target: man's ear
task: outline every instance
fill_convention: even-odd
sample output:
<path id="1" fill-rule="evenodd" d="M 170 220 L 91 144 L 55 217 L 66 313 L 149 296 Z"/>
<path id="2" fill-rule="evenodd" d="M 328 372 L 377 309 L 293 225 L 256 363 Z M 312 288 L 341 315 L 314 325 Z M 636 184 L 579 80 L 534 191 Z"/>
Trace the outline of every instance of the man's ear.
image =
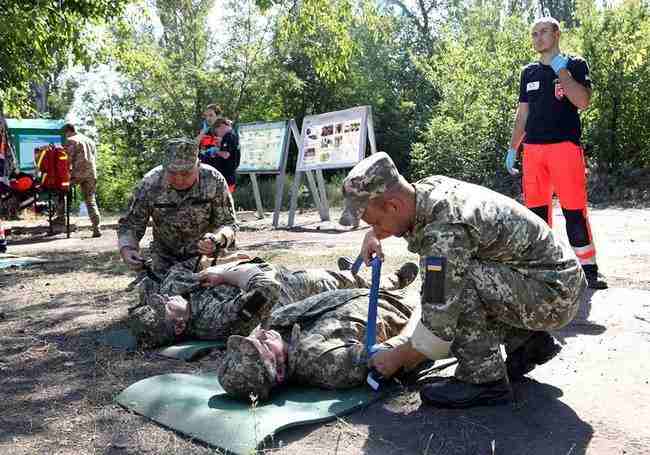
<path id="1" fill-rule="evenodd" d="M 383 211 L 388 214 L 394 215 L 400 212 L 402 208 L 402 201 L 397 198 L 390 198 L 383 201 Z"/>

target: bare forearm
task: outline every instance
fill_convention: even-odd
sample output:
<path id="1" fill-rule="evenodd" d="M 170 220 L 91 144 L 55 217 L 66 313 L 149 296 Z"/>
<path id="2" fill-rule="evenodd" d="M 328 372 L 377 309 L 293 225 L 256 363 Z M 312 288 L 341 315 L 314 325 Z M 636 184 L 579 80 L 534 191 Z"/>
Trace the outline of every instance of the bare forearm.
<path id="1" fill-rule="evenodd" d="M 589 106 L 591 94 L 591 90 L 578 82 L 574 79 L 569 71 L 565 69 L 561 69 L 559 73 L 559 79 L 566 96 L 578 109 L 585 109 Z"/>
<path id="2" fill-rule="evenodd" d="M 510 143 L 510 147 L 517 149 L 524 137 L 528 113 L 527 107 L 522 109 L 521 105 L 517 110 L 514 123 L 513 130 Z"/>

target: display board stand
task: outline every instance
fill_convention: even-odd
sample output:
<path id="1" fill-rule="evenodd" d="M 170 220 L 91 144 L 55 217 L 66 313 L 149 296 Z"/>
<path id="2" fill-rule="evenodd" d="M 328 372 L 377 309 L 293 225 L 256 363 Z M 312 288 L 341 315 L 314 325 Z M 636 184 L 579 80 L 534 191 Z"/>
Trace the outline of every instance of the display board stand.
<path id="1" fill-rule="evenodd" d="M 297 206 L 297 201 L 303 174 L 306 174 L 307 180 L 314 203 L 320 214 L 321 221 L 330 221 L 329 205 L 326 193 L 326 185 L 322 170 L 321 168 L 306 170 L 299 170 L 299 166 L 297 165 L 295 176 L 291 191 L 290 207 L 287 226 L 293 228 L 295 221 L 295 214 Z M 372 111 L 370 106 L 365 106 L 366 112 L 364 115 L 364 128 L 362 130 L 362 151 L 365 151 L 365 147 L 366 133 L 370 145 L 371 153 L 376 153 L 376 143 L 374 131 L 374 126 L 372 118 Z M 303 124 L 303 134 L 299 134 L 294 121 L 292 127 L 293 134 L 297 142 L 299 153 L 299 160 L 303 153 L 305 129 Z M 277 228 L 277 223 L 273 225 Z"/>
<path id="2" fill-rule="evenodd" d="M 250 153 L 257 156 L 243 166 L 244 170 L 237 173 L 242 174 L 247 174 L 250 176 L 257 212 L 257 216 L 260 220 L 265 216 L 259 184 L 257 178 L 258 174 L 276 174 L 273 225 L 277 227 L 279 215 L 282 203 L 282 196 L 286 179 L 286 171 L 287 159 L 290 143 L 290 137 L 294 134 L 291 126 L 293 123 L 295 130 L 295 119 L 281 121 L 268 123 L 260 122 L 242 125 L 240 128 L 246 128 L 247 134 L 252 130 L 256 131 L 281 128 L 284 130 L 282 137 L 282 144 L 279 150 L 279 155 L 273 152 L 273 146 L 271 146 L 271 155 L 264 158 L 271 160 L 266 162 L 261 166 L 259 165 L 260 151 L 260 144 L 253 139 L 253 143 L 247 143 L 252 147 L 244 146 L 242 140 L 242 154 Z M 262 155 L 265 149 L 264 143 L 262 146 Z M 270 144 L 265 141 L 266 147 Z M 281 136 L 275 136 L 276 140 Z M 240 129 L 240 139 L 242 133 Z"/>

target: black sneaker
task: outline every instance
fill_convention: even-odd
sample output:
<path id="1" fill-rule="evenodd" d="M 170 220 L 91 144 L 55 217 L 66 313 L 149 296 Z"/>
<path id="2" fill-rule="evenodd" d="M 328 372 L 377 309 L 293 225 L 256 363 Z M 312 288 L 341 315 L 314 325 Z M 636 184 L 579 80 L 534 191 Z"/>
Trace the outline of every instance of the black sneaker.
<path id="1" fill-rule="evenodd" d="M 413 262 L 408 262 L 403 264 L 396 273 L 398 279 L 398 283 L 399 289 L 403 289 L 412 283 L 417 278 L 419 271 L 418 265 Z"/>
<path id="2" fill-rule="evenodd" d="M 561 351 L 561 347 L 549 333 L 545 332 L 536 332 L 524 344 L 507 356 L 506 365 L 509 379 L 513 382 L 521 381 L 525 375 L 533 370 L 537 365 L 541 365 L 549 361 Z"/>
<path id="3" fill-rule="evenodd" d="M 608 285 L 604 278 L 601 274 L 596 271 L 590 270 L 585 270 L 585 274 L 589 288 L 598 290 L 607 289 Z"/>
<path id="4" fill-rule="evenodd" d="M 422 402 L 428 404 L 441 408 L 449 408 L 458 409 L 479 406 L 484 406 L 504 404 L 512 401 L 513 397 L 512 389 L 505 378 L 492 382 L 481 384 L 473 384 L 464 382 L 454 378 L 444 378 L 442 380 L 424 385 L 420 392 Z"/>
<path id="5" fill-rule="evenodd" d="M 354 260 L 351 258 L 347 256 L 342 256 L 337 260 L 337 264 L 340 271 L 344 271 L 351 270 Z"/>

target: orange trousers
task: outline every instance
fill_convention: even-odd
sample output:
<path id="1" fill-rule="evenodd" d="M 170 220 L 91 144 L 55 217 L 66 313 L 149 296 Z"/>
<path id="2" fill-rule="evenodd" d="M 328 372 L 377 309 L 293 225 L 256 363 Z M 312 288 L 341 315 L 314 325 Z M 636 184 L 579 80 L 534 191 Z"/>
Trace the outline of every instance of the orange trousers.
<path id="1" fill-rule="evenodd" d="M 566 228 L 569 241 L 582 265 L 596 265 L 596 251 L 593 242 L 587 212 L 587 193 L 585 169 L 585 164 L 582 147 L 566 140 L 566 142 L 547 144 L 524 144 L 523 159 L 523 188 L 525 205 L 545 220 L 552 227 L 552 198 L 554 193 L 558 196 L 566 221 Z"/>

